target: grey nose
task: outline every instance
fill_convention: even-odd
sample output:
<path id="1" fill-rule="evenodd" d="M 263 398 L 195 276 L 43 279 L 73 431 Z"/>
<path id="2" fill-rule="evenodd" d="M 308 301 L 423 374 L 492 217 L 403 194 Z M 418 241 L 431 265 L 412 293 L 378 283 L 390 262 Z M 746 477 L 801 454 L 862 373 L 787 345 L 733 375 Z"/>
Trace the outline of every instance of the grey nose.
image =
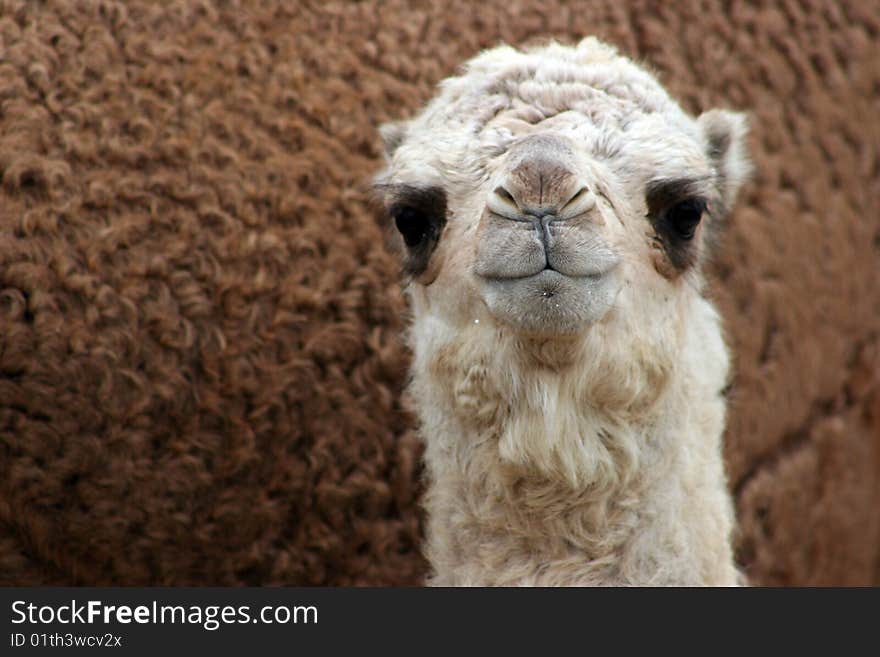
<path id="1" fill-rule="evenodd" d="M 547 221 L 570 219 L 590 211 L 596 204 L 595 196 L 588 187 L 571 185 L 565 194 L 549 198 L 547 203 L 534 203 L 533 194 L 514 194 L 506 186 L 502 185 L 497 187 L 490 196 L 488 207 L 495 214 L 505 218 L 517 221 L 532 221 L 546 225 Z"/>
<path id="2" fill-rule="evenodd" d="M 516 207 L 521 214 L 540 216 L 550 213 L 555 213 L 569 201 L 580 188 L 574 174 L 561 164 L 540 157 L 524 159 L 512 170 L 501 186 L 494 191 Z"/>
<path id="3" fill-rule="evenodd" d="M 574 145 L 568 138 L 552 133 L 539 133 L 525 137 L 513 145 L 507 155 L 508 170 L 491 195 L 489 209 L 503 217 L 522 220 L 553 215 L 560 220 L 571 218 L 590 210 L 596 199 L 589 188 L 588 182 L 580 171 Z"/>

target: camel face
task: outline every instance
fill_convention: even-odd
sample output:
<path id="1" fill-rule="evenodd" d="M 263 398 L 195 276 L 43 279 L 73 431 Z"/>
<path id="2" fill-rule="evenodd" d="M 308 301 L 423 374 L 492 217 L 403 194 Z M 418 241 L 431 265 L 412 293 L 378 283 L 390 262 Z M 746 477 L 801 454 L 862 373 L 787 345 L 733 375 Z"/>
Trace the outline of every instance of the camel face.
<path id="1" fill-rule="evenodd" d="M 487 195 L 481 216 L 460 219 L 477 226 L 471 267 L 475 285 L 493 318 L 523 332 L 546 334 L 573 333 L 604 319 L 628 284 L 638 283 L 639 294 L 673 300 L 685 277 L 699 263 L 709 206 L 717 207 L 717 193 L 710 183 L 713 173 L 709 155 L 703 151 L 696 122 L 687 120 L 671 105 L 670 117 L 633 109 L 623 112 L 620 98 L 597 102 L 595 87 L 585 84 L 578 88 L 584 104 L 569 99 L 568 109 L 532 124 L 516 119 L 521 110 L 501 112 L 484 126 L 482 137 L 500 153 L 484 162 L 489 178 L 476 193 Z"/>
<path id="2" fill-rule="evenodd" d="M 659 322 L 678 314 L 686 295 L 698 293 L 707 232 L 721 220 L 747 170 L 742 152 L 743 118 L 730 112 L 711 111 L 696 119 L 684 112 L 649 73 L 592 38 L 573 48 L 554 44 L 525 53 L 505 47 L 487 51 L 467 64 L 462 75 L 445 80 L 437 97 L 415 119 L 383 128 L 389 165 L 377 181 L 399 235 L 416 316 L 423 310 L 456 326 L 480 322 L 524 334 L 552 336 L 581 333 L 600 322 L 614 322 L 614 311 L 636 326 L 638 313 L 649 313 L 644 322 Z"/>
<path id="3" fill-rule="evenodd" d="M 700 260 L 706 211 L 717 195 L 710 185 L 699 183 L 712 180 L 711 165 L 699 142 L 688 133 L 699 134 L 695 126 L 687 130 L 633 110 L 627 113 L 625 129 L 615 119 L 620 102 L 602 104 L 591 98 L 588 111 L 571 109 L 535 123 L 522 123 L 503 112 L 485 126 L 485 139 L 505 135 L 504 145 L 495 145 L 502 154 L 485 163 L 492 176 L 478 193 L 486 195 L 485 208 L 478 219 L 472 268 L 477 288 L 493 318 L 522 331 L 541 334 L 572 333 L 601 321 L 616 301 L 626 283 L 638 282 L 639 293 L 672 300 L 680 278 Z M 588 96 L 596 90 L 585 84 L 580 92 Z M 647 138 L 637 136 L 640 128 Z"/>

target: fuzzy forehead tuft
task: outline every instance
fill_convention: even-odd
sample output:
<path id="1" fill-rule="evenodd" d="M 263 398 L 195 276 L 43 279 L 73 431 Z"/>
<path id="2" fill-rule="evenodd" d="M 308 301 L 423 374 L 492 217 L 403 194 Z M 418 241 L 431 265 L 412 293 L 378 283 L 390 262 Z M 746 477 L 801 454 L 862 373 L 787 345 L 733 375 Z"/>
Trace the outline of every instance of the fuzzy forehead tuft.
<path id="1" fill-rule="evenodd" d="M 448 79 L 441 84 L 440 93 L 425 113 L 431 122 L 456 116 L 459 128 L 463 122 L 471 122 L 473 130 L 477 130 L 504 111 L 518 111 L 531 116 L 530 122 L 534 123 L 567 111 L 575 111 L 596 123 L 601 122 L 607 127 L 625 127 L 634 114 L 663 114 L 674 120 L 685 120 L 686 116 L 652 74 L 617 52 L 615 48 L 588 37 L 575 47 L 552 42 L 547 45 L 520 51 L 508 46 L 502 46 L 483 52 L 464 65 L 462 74 Z"/>

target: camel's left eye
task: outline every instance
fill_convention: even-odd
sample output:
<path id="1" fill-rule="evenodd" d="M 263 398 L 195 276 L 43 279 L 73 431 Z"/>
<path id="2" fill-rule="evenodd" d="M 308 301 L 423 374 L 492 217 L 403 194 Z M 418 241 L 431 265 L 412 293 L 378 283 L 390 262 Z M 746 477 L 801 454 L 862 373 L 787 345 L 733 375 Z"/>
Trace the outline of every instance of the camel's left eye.
<path id="1" fill-rule="evenodd" d="M 670 207 L 666 212 L 665 219 L 668 224 L 679 238 L 686 240 L 692 239 L 699 224 L 706 207 L 705 201 L 698 198 L 691 198 L 679 202 Z"/>

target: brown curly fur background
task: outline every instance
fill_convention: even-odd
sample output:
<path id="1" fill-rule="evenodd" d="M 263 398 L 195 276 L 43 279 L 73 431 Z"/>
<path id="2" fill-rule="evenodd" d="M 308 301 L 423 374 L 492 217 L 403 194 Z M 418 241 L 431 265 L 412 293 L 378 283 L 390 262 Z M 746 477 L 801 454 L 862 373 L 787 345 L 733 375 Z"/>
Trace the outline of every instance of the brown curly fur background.
<path id="1" fill-rule="evenodd" d="M 420 582 L 419 447 L 400 396 L 408 360 L 399 338 L 406 316 L 394 262 L 370 209 L 369 178 L 379 165 L 378 123 L 410 114 L 431 96 L 434 85 L 480 48 L 553 35 L 569 41 L 593 33 L 656 67 L 662 81 L 691 111 L 725 105 L 750 111 L 754 127 L 750 142 L 758 172 L 733 220 L 715 269 L 715 290 L 739 364 L 726 452 L 741 525 L 738 555 L 753 582 L 761 584 L 880 584 L 880 4 L 813 0 L 729 3 L 600 0 L 579 5 L 529 0 L 426 2 L 0 2 L 0 584 L 28 584 L 414 584 Z"/>

